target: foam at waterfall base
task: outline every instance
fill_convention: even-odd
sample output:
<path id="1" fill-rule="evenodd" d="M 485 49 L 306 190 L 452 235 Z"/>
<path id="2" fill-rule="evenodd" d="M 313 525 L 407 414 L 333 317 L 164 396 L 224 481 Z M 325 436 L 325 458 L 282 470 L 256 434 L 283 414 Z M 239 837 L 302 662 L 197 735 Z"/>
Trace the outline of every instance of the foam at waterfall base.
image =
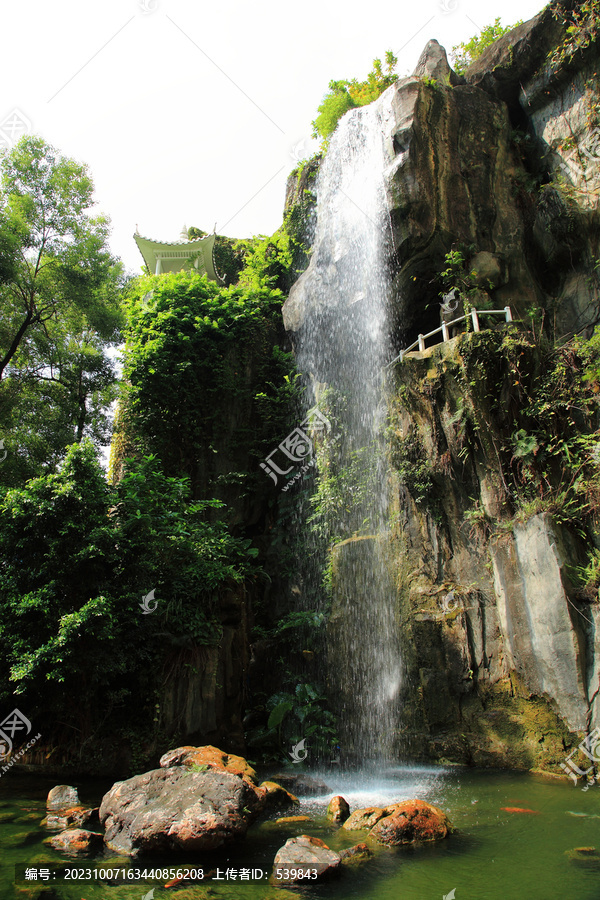
<path id="1" fill-rule="evenodd" d="M 311 808 L 323 813 L 332 797 L 340 795 L 346 799 L 352 810 L 372 806 L 384 807 L 393 803 L 411 799 L 422 799 L 429 798 L 438 792 L 447 770 L 439 767 L 411 766 L 395 766 L 389 768 L 354 770 L 348 772 L 327 770 L 310 772 L 313 776 L 325 782 L 330 789 L 329 793 L 317 797 L 298 795 L 303 809 Z"/>

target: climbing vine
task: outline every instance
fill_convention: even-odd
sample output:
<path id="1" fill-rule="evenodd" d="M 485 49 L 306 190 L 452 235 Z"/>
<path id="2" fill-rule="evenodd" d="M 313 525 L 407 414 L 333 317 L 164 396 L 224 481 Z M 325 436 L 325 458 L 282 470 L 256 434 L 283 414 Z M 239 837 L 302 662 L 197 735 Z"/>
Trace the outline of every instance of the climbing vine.
<path id="1" fill-rule="evenodd" d="M 280 291 L 263 286 L 254 289 L 240 285 L 223 288 L 192 271 L 139 279 L 131 292 L 125 364 L 123 401 L 127 406 L 127 426 L 135 451 L 158 453 L 168 474 L 188 474 L 196 497 L 210 496 L 212 487 L 235 483 L 237 492 L 252 490 L 263 476 L 258 463 L 289 429 L 295 394 L 291 354 L 282 347 L 281 307 L 284 297 Z M 227 466 L 220 465 L 219 451 L 228 462 Z M 145 300 L 152 291 L 151 302 Z"/>

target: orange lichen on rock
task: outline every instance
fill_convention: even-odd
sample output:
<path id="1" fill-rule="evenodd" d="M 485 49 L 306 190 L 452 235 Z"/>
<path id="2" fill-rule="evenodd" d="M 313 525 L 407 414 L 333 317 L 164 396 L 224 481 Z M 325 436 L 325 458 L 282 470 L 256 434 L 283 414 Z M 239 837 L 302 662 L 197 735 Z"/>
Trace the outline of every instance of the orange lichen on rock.
<path id="1" fill-rule="evenodd" d="M 344 823 L 342 827 L 346 830 L 359 830 L 372 828 L 377 822 L 388 814 L 386 808 L 371 807 L 355 810 Z"/>
<path id="2" fill-rule="evenodd" d="M 299 805 L 299 801 L 297 797 L 292 794 L 280 785 L 272 781 L 264 781 L 257 787 L 256 791 L 263 808 L 267 809 L 280 808 Z"/>
<path id="3" fill-rule="evenodd" d="M 410 800 L 394 805 L 392 814 L 381 818 L 370 831 L 370 835 L 380 842 L 389 845 L 442 840 L 453 830 L 447 815 L 439 808 L 420 800 Z"/>
<path id="4" fill-rule="evenodd" d="M 167 768 L 178 765 L 191 766 L 200 766 L 205 765 L 214 769 L 219 769 L 242 778 L 248 783 L 255 786 L 257 782 L 257 776 L 255 771 L 243 757 L 229 754 L 210 744 L 202 747 L 184 746 L 167 752 L 160 758 L 160 767 Z"/>

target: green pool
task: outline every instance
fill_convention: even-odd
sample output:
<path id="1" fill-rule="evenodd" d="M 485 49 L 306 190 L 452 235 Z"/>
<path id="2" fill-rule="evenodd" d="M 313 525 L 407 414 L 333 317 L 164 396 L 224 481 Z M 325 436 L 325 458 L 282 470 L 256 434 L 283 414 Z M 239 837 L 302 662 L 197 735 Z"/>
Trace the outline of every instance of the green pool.
<path id="1" fill-rule="evenodd" d="M 207 875 L 203 883 L 179 885 L 166 890 L 163 880 L 137 881 L 129 884 L 102 882 L 66 883 L 62 881 L 15 883 L 15 864 L 62 868 L 66 859 L 41 843 L 49 833 L 38 824 L 45 813 L 45 796 L 56 780 L 11 773 L 0 780 L 0 899 L 35 898 L 78 900 L 141 900 L 154 888 L 154 899 L 193 900 L 231 898 L 275 900 L 282 898 L 355 898 L 361 900 L 441 900 L 448 895 L 455 900 L 594 900 L 600 899 L 600 785 L 585 792 L 564 781 L 486 770 L 398 767 L 376 775 L 317 773 L 354 808 L 419 797 L 446 809 L 458 832 L 439 844 L 391 850 L 382 849 L 368 862 L 347 868 L 337 880 L 291 888 L 272 886 L 266 881 L 276 852 L 286 839 L 304 831 L 322 838 L 334 850 L 365 839 L 364 832 L 346 832 L 330 825 L 324 815 L 329 795 L 321 798 L 301 797 L 301 808 L 293 813 L 311 815 L 311 823 L 289 826 L 267 821 L 251 829 L 245 842 L 234 849 L 200 858 L 178 860 L 151 858 L 133 863 L 107 852 L 91 860 L 69 863 L 75 869 L 202 867 Z M 97 806 L 109 783 L 74 780 L 83 803 Z M 243 869 L 263 869 L 264 881 L 216 880 L 208 874 Z M 599 851 L 573 853 L 574 849 L 592 847 Z M 533 812 L 507 812 L 502 807 L 529 810 Z"/>

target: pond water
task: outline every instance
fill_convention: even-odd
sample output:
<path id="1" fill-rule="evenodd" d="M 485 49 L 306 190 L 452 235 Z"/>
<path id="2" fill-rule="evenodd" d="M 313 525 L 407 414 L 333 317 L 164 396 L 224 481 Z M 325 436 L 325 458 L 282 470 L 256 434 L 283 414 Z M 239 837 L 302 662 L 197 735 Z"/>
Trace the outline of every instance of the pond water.
<path id="1" fill-rule="evenodd" d="M 50 833 L 41 826 L 47 792 L 58 780 L 11 773 L 0 780 L 0 899 L 38 898 L 69 900 L 141 900 L 154 888 L 154 899 L 193 900 L 236 898 L 246 900 L 282 900 L 296 896 L 302 900 L 346 900 L 441 900 L 448 895 L 455 900 L 598 900 L 600 896 L 600 854 L 579 854 L 574 860 L 569 852 L 578 847 L 600 847 L 600 786 L 593 786 L 586 792 L 566 782 L 515 773 L 455 768 L 398 767 L 378 774 L 311 773 L 326 780 L 333 792 L 320 798 L 301 798 L 301 808 L 290 813 L 311 815 L 312 822 L 287 826 L 270 820 L 251 828 L 245 841 L 226 852 L 181 859 L 148 858 L 134 863 L 106 852 L 90 860 L 72 863 L 77 868 L 203 866 L 207 876 L 202 884 L 182 884 L 165 890 L 164 880 L 142 880 L 129 884 L 100 882 L 69 884 L 57 879 L 49 885 L 15 882 L 15 864 L 63 867 L 66 859 L 42 843 Z M 326 883 L 284 888 L 267 884 L 276 850 L 289 838 L 304 832 L 320 837 L 334 850 L 365 840 L 365 832 L 346 832 L 328 823 L 324 815 L 329 798 L 340 792 L 354 808 L 419 797 L 445 809 L 458 831 L 441 843 L 410 848 L 380 849 L 370 861 L 345 868 L 340 877 Z M 213 880 L 208 873 L 243 868 L 262 869 L 266 876 L 261 883 Z M 97 805 L 111 783 L 73 780 L 85 805 Z M 534 812 L 508 812 L 501 807 L 524 809 Z"/>

